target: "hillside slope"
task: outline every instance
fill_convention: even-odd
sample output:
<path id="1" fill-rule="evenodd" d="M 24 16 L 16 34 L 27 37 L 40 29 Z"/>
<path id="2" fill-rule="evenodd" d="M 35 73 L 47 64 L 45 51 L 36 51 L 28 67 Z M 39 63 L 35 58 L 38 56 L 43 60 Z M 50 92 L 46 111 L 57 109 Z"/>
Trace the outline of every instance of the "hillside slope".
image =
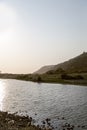
<path id="1" fill-rule="evenodd" d="M 85 52 L 80 55 L 69 60 L 62 63 L 56 65 L 46 66 L 45 66 L 41 68 L 37 71 L 34 73 L 38 74 L 42 74 L 47 72 L 51 70 L 55 70 L 59 68 L 61 68 L 67 72 L 70 73 L 76 73 L 87 72 L 87 52 Z"/>
<path id="2" fill-rule="evenodd" d="M 40 69 L 33 73 L 36 74 L 41 74 L 46 73 L 46 72 L 51 70 L 54 69 L 54 65 L 49 65 L 51 66 L 44 66 L 40 68 Z"/>

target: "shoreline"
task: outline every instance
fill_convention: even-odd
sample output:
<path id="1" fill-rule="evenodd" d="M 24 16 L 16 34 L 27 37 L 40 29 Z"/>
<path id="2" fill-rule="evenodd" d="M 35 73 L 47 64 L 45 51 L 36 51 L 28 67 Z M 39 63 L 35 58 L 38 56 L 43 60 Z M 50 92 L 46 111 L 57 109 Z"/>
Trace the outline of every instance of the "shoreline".
<path id="1" fill-rule="evenodd" d="M 10 79 L 15 80 L 24 81 L 36 83 L 43 83 L 56 84 L 69 85 L 76 85 L 83 86 L 87 86 L 87 80 L 81 80 L 83 81 L 79 80 L 68 80 L 54 81 L 46 81 L 46 80 L 38 82 L 39 81 L 29 80 L 24 79 L 12 78 L 1 78 L 0 76 L 0 79 L 8 79 L 6 80 Z"/>
<path id="2" fill-rule="evenodd" d="M 64 78 L 61 77 L 61 74 L 44 74 L 40 75 L 36 74 L 7 74 L 3 73 L 3 75 L 1 72 L 0 77 L 2 79 L 13 79 L 25 81 L 30 81 L 40 83 L 47 83 L 62 84 L 66 84 L 70 85 L 68 84 L 75 85 L 80 85 L 87 86 L 87 73 L 76 73 L 67 75 L 66 74 Z"/>

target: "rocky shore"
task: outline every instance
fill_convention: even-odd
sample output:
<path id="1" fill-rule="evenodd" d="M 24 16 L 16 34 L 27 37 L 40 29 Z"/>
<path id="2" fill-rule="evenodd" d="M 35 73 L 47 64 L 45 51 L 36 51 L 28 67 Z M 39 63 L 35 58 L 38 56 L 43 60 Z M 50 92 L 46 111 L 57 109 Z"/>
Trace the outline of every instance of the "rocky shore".
<path id="1" fill-rule="evenodd" d="M 7 112 L 0 112 L 0 130 L 42 130 L 42 129 L 38 127 L 40 126 L 35 126 L 32 122 L 32 117 L 25 116 L 27 117 L 24 116 L 21 116 L 13 114 L 11 114 Z"/>

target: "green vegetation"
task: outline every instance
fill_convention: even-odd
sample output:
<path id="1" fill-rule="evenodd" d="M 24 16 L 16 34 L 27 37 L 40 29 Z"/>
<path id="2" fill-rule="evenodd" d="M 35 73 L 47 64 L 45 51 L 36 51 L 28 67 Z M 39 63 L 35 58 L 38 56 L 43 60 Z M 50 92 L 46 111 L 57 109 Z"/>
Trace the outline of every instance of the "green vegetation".
<path id="1" fill-rule="evenodd" d="M 84 79 L 82 75 L 74 75 L 74 76 L 66 74 L 62 74 L 61 77 L 62 79 L 69 80 L 80 80 Z"/>
<path id="2" fill-rule="evenodd" d="M 48 73 L 40 75 L 36 74 L 0 74 L 0 78 L 9 79 L 15 79 L 20 80 L 31 81 L 39 83 L 43 82 L 46 83 L 55 83 L 70 84 L 76 84 L 87 85 L 87 73 L 81 73 L 77 74 L 79 73 L 74 73 L 70 74 L 63 72 L 65 73 Z"/>
<path id="3" fill-rule="evenodd" d="M 65 74 L 66 72 L 61 68 L 59 68 L 55 70 L 51 70 L 45 73 L 49 74 Z"/>

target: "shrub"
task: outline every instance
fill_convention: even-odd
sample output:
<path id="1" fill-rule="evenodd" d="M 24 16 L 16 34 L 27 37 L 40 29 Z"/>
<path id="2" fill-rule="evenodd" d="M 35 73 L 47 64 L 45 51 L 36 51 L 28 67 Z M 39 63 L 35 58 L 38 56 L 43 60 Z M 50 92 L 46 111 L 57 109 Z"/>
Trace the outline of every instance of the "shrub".
<path id="1" fill-rule="evenodd" d="M 42 80 L 40 76 L 37 77 L 37 82 L 41 82 Z"/>
<path id="2" fill-rule="evenodd" d="M 69 80 L 79 80 L 84 79 L 83 76 L 79 75 L 73 76 L 65 74 L 62 74 L 61 77 L 62 79 Z"/>

